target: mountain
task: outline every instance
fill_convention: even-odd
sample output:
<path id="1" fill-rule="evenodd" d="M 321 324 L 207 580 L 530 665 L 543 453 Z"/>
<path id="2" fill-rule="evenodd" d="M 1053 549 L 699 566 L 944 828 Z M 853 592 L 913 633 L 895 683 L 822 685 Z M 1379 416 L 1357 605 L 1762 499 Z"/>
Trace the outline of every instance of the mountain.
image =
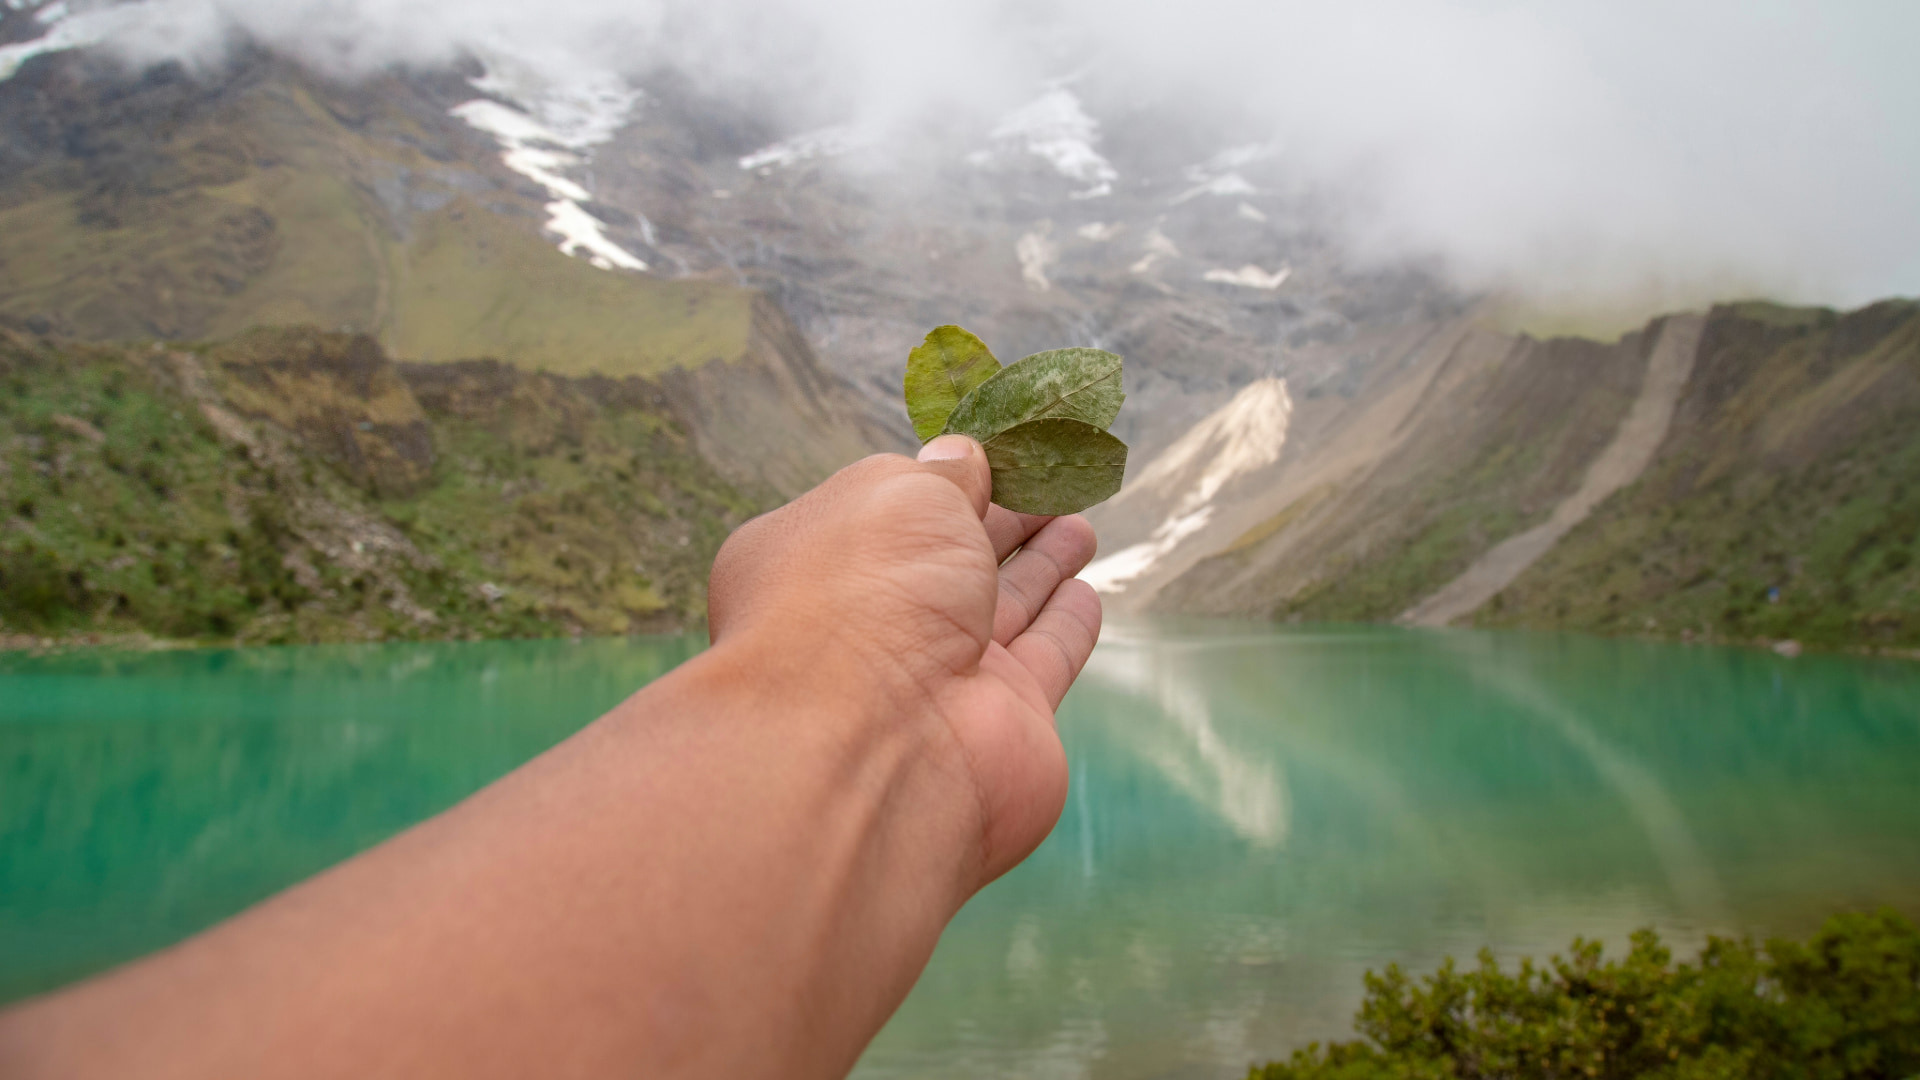
<path id="1" fill-rule="evenodd" d="M 1311 620 L 1392 620 L 1423 624 L 1544 627 L 1738 641 L 1793 640 L 1831 646 L 1910 649 L 1920 644 L 1920 495 L 1920 302 L 1889 301 L 1849 313 L 1749 303 L 1660 319 L 1612 344 L 1498 334 L 1464 324 L 1438 328 L 1400 351 L 1347 401 L 1296 406 L 1274 464 L 1236 478 L 1211 523 L 1119 583 L 1118 603 L 1153 610 Z M 1150 528 L 1151 516 L 1131 523 L 1136 536 Z"/>
<path id="2" fill-rule="evenodd" d="M 0 319 L 13 395 L 1 412 L 0 627 L 44 637 L 125 633 L 251 641 L 612 632 L 680 626 L 704 616 L 704 570 L 730 526 L 807 488 L 850 459 L 901 443 L 891 421 L 825 365 L 775 302 L 735 282 L 648 274 L 562 251 L 545 228 L 570 203 L 510 168 L 499 137 L 462 117 L 477 70 L 397 73 L 348 84 L 258 49 L 206 73 L 169 65 L 129 71 L 97 51 L 67 48 L 9 62 L 0 74 Z M 574 229 L 572 238 L 612 245 L 620 225 Z M 3 29 L 18 40 L 22 16 L 9 7 Z M 587 204 L 632 231 L 637 219 Z"/>
<path id="3" fill-rule="evenodd" d="M 801 465 L 769 480 L 790 495 L 850 458 L 894 441 L 892 432 L 844 382 L 817 371 L 796 382 L 769 378 L 767 342 L 791 356 L 800 343 L 777 308 L 736 284 L 605 270 L 584 258 L 569 258 L 541 235 L 557 201 L 503 164 L 498 141 L 449 112 L 476 99 L 463 74 L 451 72 L 396 74 L 350 83 L 325 79 L 290 61 L 254 50 L 213 72 L 194 74 L 171 64 L 131 74 L 103 55 L 82 51 L 37 57 L 0 87 L 0 311 L 36 332 L 72 339 L 219 340 L 264 325 L 300 325 L 372 333 L 395 357 L 422 362 L 489 356 L 528 369 L 574 375 L 673 376 L 675 385 L 705 385 L 738 412 L 768 393 L 810 395 L 773 402 L 766 416 L 797 408 L 809 419 L 756 427 L 791 435 L 772 444 Z M 751 469 L 763 454 L 734 455 Z M 739 374 L 754 390 L 739 389 L 726 373 Z"/>
<path id="4" fill-rule="evenodd" d="M 1578 628 L 1906 647 L 1914 643 L 1904 384 L 1912 366 L 1901 303 L 1844 314 L 1736 304 L 1588 337 L 1533 336 L 1515 327 L 1512 301 L 1462 292 L 1434 267 L 1362 259 L 1341 242 L 1334 203 L 1297 182 L 1281 149 L 1142 100 L 1122 74 L 1093 69 L 1041 85 L 1005 116 L 922 133 L 790 125 L 778 104 L 730 95 L 679 71 L 576 71 L 504 46 L 445 69 L 397 69 L 343 82 L 257 45 L 212 68 L 124 67 L 98 48 L 121 6 L 9 5 L 0 12 L 0 311 L 24 356 L 118 356 L 142 372 L 160 355 L 248 355 L 259 370 L 300 364 L 313 334 L 336 333 L 384 356 L 418 412 L 391 451 L 305 419 L 302 381 L 216 379 L 217 406 L 276 430 L 287 455 L 326 464 L 327 499 L 391 518 L 388 502 L 437 498 L 484 438 L 510 439 L 510 416 L 448 412 L 484 384 L 551 414 L 555 439 L 588 439 L 583 402 L 611 387 L 664 435 L 601 434 L 640 455 L 624 468 L 694 479 L 681 516 L 689 541 L 801 490 L 860 453 L 913 446 L 899 398 L 904 356 L 931 325 L 959 321 L 1007 359 L 1066 344 L 1109 348 L 1127 357 L 1127 404 L 1114 428 L 1134 449 L 1121 495 L 1092 511 L 1105 554 L 1088 572 L 1114 610 Z M 20 406 L 18 477 L 48 466 L 35 447 L 72 436 L 53 411 L 109 433 L 77 403 L 91 391 L 42 375 L 28 382 L 72 407 Z M 540 629 L 654 625 L 638 606 L 590 614 L 584 593 L 526 616 Z M 698 617 L 695 590 L 653 582 L 658 536 L 628 524 L 634 558 L 667 611 Z M 461 590 L 493 585 L 513 560 L 474 563 L 415 544 L 463 570 Z M 82 550 L 32 539 L 39 574 Z M 437 632 L 386 620 L 351 634 Z M 274 550 L 335 551 L 320 534 Z M 573 556 L 527 537 L 540 561 Z M 579 491 L 623 480 L 588 470 Z M 16 515 L 5 542 L 38 535 Z"/>
<path id="5" fill-rule="evenodd" d="M 8 517 L 0 538 L 0 626 L 31 638 L 153 637 L 265 642 L 613 633 L 677 627 L 703 616 L 706 567 L 731 527 L 782 500 L 769 486 L 733 482 L 705 457 L 676 413 L 672 390 L 646 379 L 533 373 L 492 360 L 397 365 L 369 335 L 263 328 L 228 341 L 191 347 L 63 344 L 0 331 L 0 476 Z"/>

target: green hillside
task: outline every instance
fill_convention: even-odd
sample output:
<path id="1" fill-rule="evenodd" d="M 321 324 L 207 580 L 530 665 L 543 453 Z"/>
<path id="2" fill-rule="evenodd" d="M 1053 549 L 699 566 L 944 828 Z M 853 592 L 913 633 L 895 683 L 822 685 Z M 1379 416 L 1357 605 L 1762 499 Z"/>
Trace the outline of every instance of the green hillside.
<path id="1" fill-rule="evenodd" d="M 446 114 L 447 103 L 473 91 L 388 76 L 349 88 L 264 56 L 197 80 L 163 68 L 132 85 L 84 67 L 93 62 L 75 55 L 0 84 L 8 147 L 0 180 L 0 313 L 45 332 L 86 340 L 226 338 L 264 325 L 309 325 L 373 333 L 394 356 L 421 361 L 492 355 L 522 367 L 566 373 L 647 374 L 742 356 L 750 336 L 752 293 L 732 285 L 601 270 L 560 253 L 541 233 L 545 196 L 500 164 L 498 146 Z"/>
<path id="2" fill-rule="evenodd" d="M 1368 469 L 1345 472 L 1314 486 L 1164 588 L 1160 604 L 1172 609 L 1306 621 L 1387 621 L 1461 572 L 1488 548 L 1544 519 L 1574 489 L 1629 408 L 1653 334 L 1634 333 L 1611 345 L 1570 338 L 1545 340 L 1475 334 L 1452 349 L 1435 380 L 1421 389 L 1419 406 L 1397 430 L 1380 430 L 1371 436 L 1379 457 Z"/>
<path id="3" fill-rule="evenodd" d="M 152 346 L 59 346 L 9 333 L 0 336 L 0 631 L 15 642 L 141 635 L 200 641 L 272 642 L 611 633 L 670 628 L 703 616 L 706 566 L 732 526 L 778 500 L 728 484 L 696 453 L 650 382 L 636 378 L 571 378 L 526 372 L 492 361 L 399 366 L 367 336 L 280 329 L 181 350 Z"/>
<path id="4" fill-rule="evenodd" d="M 1561 627 L 1616 633 L 1651 633 L 1728 640 L 1794 639 L 1822 646 L 1920 648 L 1920 377 L 1920 302 L 1889 301 L 1850 313 L 1749 304 L 1717 307 L 1710 316 L 1691 381 L 1661 454 L 1637 483 L 1612 498 L 1478 615 L 1480 625 Z"/>

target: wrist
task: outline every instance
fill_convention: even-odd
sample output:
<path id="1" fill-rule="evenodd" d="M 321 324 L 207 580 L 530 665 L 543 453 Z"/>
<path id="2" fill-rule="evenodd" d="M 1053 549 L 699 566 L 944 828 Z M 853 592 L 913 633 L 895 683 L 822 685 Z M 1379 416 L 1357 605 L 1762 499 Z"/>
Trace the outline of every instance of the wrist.
<path id="1" fill-rule="evenodd" d="M 744 722 L 754 743 L 781 748 L 775 759 L 781 771 L 815 779 L 830 788 L 842 814 L 862 824 L 857 842 L 873 849 L 876 866 L 910 875 L 922 883 L 941 882 L 952 909 L 941 915 L 942 923 L 984 883 L 986 812 L 969 758 L 926 691 L 899 676 L 897 669 L 822 637 L 803 640 L 745 630 L 726 637 L 674 673 L 675 692 L 720 723 Z"/>

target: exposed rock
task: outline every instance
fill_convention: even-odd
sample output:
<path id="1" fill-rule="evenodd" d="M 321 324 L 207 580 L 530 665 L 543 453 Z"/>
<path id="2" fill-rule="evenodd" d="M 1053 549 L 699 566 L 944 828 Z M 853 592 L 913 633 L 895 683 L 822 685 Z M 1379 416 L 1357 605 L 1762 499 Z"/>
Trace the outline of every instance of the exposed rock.
<path id="1" fill-rule="evenodd" d="M 268 419 L 301 437 L 316 456 L 334 466 L 347 480 L 381 498 L 414 494 L 430 481 L 435 461 L 430 428 L 417 400 L 379 344 L 367 335 L 320 334 L 295 328 L 256 331 L 209 351 L 207 360 L 225 404 L 242 415 Z"/>
<path id="2" fill-rule="evenodd" d="M 788 498 L 803 492 L 842 465 L 879 449 L 909 450 L 915 444 L 910 435 L 882 425 L 846 383 L 825 371 L 805 339 L 776 305 L 762 296 L 754 301 L 752 338 L 740 359 L 665 372 L 659 380 L 672 410 L 692 435 L 703 456 L 739 485 L 770 490 Z"/>

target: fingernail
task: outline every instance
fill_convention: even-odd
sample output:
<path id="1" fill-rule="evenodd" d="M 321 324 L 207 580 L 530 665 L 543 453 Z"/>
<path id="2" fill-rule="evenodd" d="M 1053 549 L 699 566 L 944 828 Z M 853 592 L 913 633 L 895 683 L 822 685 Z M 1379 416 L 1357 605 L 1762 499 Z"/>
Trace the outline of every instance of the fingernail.
<path id="1" fill-rule="evenodd" d="M 924 445 L 917 454 L 917 461 L 924 462 L 962 459 L 970 456 L 974 452 L 975 442 L 967 436 L 950 434 L 939 436 Z"/>

